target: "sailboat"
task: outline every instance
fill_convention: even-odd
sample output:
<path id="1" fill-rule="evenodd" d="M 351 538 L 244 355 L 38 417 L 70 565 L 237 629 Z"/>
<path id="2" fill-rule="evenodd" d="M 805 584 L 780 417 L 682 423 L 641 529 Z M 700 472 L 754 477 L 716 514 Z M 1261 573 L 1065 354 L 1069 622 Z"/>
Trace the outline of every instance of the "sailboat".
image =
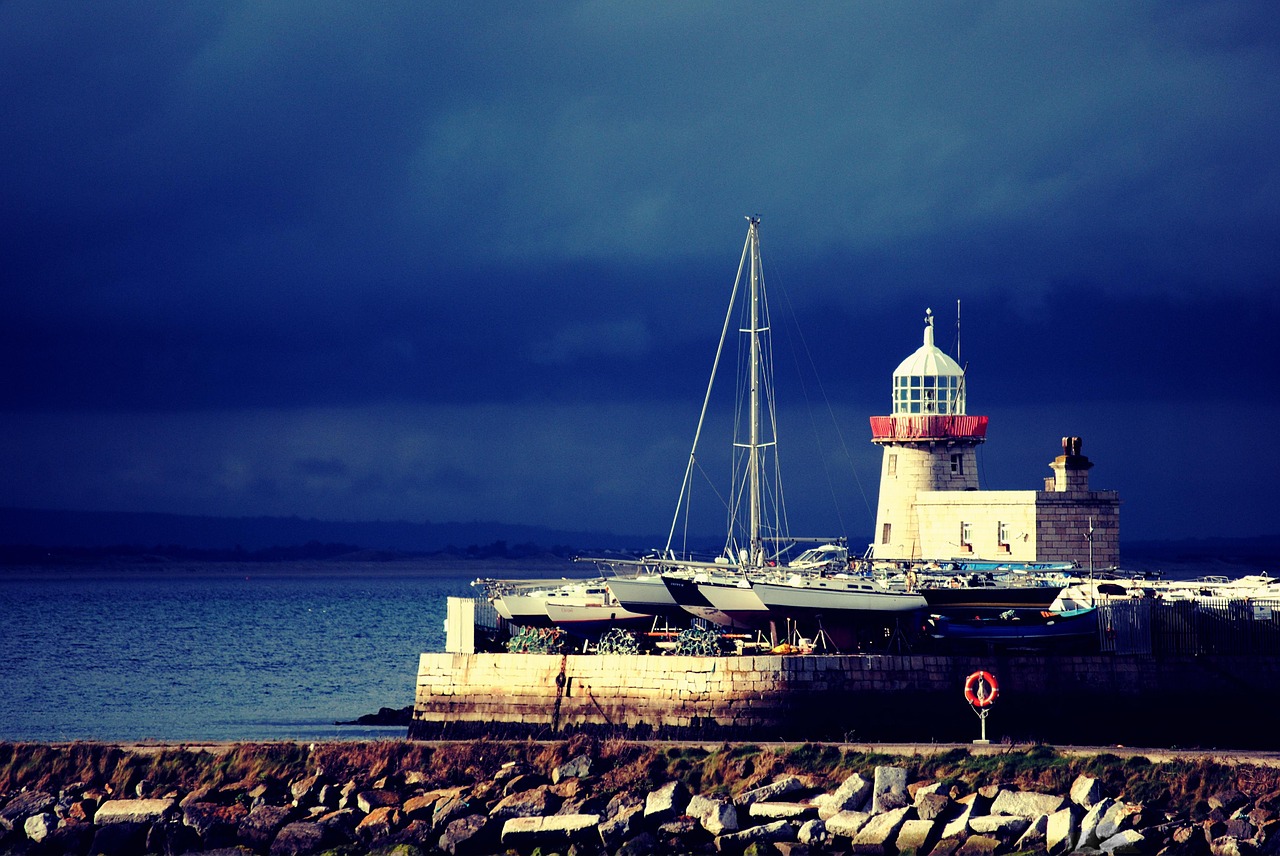
<path id="1" fill-rule="evenodd" d="M 774 618 L 753 589 L 754 583 L 788 570 L 809 572 L 848 560 L 843 544 L 828 544 L 797 556 L 797 566 L 789 568 L 785 556 L 801 539 L 789 536 L 779 467 L 770 319 L 760 250 L 759 217 L 748 217 L 747 234 L 666 546 L 659 556 L 642 559 L 643 571 L 632 577 L 609 578 L 606 582 L 626 609 L 669 615 L 673 605 L 694 616 L 725 627 L 752 630 L 768 629 Z M 678 557 L 676 540 L 683 520 L 686 531 L 695 477 L 699 472 L 699 445 L 707 420 L 713 390 L 736 318 L 740 341 L 738 373 L 739 385 L 735 415 L 730 489 L 725 500 L 726 536 L 720 554 L 710 559 L 693 559 L 682 549 Z"/>

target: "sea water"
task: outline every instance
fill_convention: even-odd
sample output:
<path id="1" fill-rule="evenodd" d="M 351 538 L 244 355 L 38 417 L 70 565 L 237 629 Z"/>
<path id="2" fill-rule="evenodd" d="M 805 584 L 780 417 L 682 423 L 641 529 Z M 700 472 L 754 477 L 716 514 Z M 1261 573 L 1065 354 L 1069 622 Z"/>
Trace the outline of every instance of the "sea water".
<path id="1" fill-rule="evenodd" d="M 315 740 L 404 736 L 405 728 L 334 725 L 383 708 L 412 705 L 419 653 L 443 650 L 446 601 L 448 596 L 477 597 L 474 568 L 466 565 L 379 563 L 334 566 L 319 564 L 244 564 L 18 570 L 0 568 L 0 741 L 190 741 Z M 500 576 L 545 576 L 547 571 L 522 573 L 517 570 Z"/>

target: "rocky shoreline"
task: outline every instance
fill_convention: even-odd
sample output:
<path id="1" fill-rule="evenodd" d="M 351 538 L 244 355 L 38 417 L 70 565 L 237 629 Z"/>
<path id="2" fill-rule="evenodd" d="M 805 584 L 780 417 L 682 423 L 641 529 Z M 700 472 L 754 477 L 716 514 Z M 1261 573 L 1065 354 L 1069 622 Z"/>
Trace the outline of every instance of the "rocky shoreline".
<path id="1" fill-rule="evenodd" d="M 1016 853 L 1280 854 L 1280 774 L 1273 768 L 1185 760 L 1156 765 L 1141 756 L 1064 757 L 1046 746 L 979 757 L 961 748 L 929 757 L 895 757 L 813 745 L 767 749 L 752 745 L 661 747 L 577 738 L 551 744 L 479 742 L 430 746 L 399 741 L 340 744 L 244 744 L 213 752 L 203 748 L 126 749 L 98 744 L 0 744 L 0 853 L 125 855 L 139 853 L 302 854 L 577 854 L 909 854 L 959 856 Z"/>

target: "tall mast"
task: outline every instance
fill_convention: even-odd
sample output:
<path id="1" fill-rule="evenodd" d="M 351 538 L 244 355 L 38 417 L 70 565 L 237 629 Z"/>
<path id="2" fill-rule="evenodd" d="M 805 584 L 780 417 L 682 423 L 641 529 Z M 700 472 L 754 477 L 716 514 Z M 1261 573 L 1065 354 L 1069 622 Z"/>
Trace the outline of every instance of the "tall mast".
<path id="1" fill-rule="evenodd" d="M 754 566 L 762 566 L 764 553 L 761 535 L 760 434 L 760 328 L 759 306 L 760 298 L 760 258 L 758 228 L 760 220 L 759 216 L 748 216 L 751 250 L 750 289 L 750 383 L 749 474 L 749 510 L 750 520 L 749 537 L 750 563 Z"/>

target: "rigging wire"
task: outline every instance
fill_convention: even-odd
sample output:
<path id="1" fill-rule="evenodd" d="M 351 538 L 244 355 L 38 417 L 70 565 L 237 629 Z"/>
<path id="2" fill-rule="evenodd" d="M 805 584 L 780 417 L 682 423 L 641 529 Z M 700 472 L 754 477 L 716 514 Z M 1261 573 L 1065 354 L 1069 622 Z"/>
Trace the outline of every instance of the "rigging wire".
<path id="1" fill-rule="evenodd" d="M 838 446 L 848 464 L 855 485 L 866 509 L 869 520 L 874 524 L 875 515 L 871 507 L 866 489 L 862 481 L 831 401 L 823 383 L 811 350 L 805 337 L 789 293 L 784 288 L 782 292 L 783 302 L 788 311 L 787 316 L 791 327 L 795 332 L 790 341 L 791 352 L 815 443 L 820 448 L 821 442 L 809 394 L 796 346 L 798 342 L 836 435 Z M 845 524 L 832 474 L 824 459 L 823 471 L 840 526 L 845 529 Z"/>

